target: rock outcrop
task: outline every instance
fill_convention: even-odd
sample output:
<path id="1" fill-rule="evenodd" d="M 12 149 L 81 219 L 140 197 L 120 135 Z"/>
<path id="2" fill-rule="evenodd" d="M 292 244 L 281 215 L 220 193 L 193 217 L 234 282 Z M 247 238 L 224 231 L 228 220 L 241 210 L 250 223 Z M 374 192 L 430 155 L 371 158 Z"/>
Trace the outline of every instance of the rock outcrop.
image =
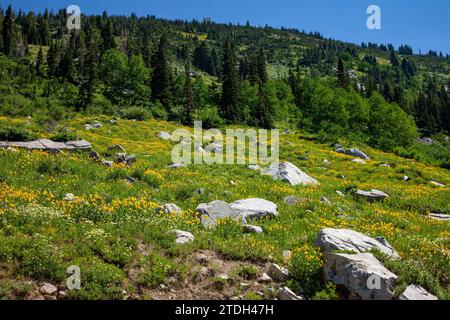
<path id="1" fill-rule="evenodd" d="M 318 181 L 308 175 L 290 162 L 282 162 L 277 165 L 272 165 L 266 174 L 270 175 L 275 179 L 284 181 L 288 182 L 291 186 L 304 185 L 311 185 L 318 184 Z"/>
<path id="2" fill-rule="evenodd" d="M 438 298 L 427 291 L 423 288 L 417 285 L 409 285 L 405 290 L 399 297 L 399 300 L 439 300 Z"/>

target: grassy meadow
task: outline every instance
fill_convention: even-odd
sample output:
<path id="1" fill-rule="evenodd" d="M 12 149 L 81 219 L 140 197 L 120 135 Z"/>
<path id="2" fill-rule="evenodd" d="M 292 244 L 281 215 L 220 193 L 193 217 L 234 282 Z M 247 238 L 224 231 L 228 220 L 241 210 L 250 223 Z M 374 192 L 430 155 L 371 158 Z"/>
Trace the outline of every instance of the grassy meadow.
<path id="1" fill-rule="evenodd" d="M 441 299 L 447 299 L 450 287 L 450 223 L 426 217 L 431 212 L 450 214 L 450 171 L 362 146 L 358 146 L 372 158 L 365 165 L 353 162 L 351 157 L 336 153 L 331 146 L 318 143 L 312 137 L 301 132 L 280 135 L 280 159 L 291 162 L 321 183 L 317 186 L 295 187 L 248 169 L 246 165 L 191 165 L 185 168 L 170 169 L 173 142 L 160 139 L 155 135 L 162 130 L 170 133 L 181 126 L 173 123 L 156 120 L 142 121 L 120 120 L 112 125 L 108 116 L 80 117 L 59 124 L 92 144 L 93 149 L 106 159 L 112 160 L 115 154 L 107 148 L 118 143 L 138 159 L 131 167 L 118 164 L 109 169 L 82 152 L 52 154 L 38 151 L 0 149 L 0 299 L 40 299 L 39 286 L 46 281 L 60 287 L 59 297 L 75 299 L 162 299 L 166 298 L 205 299 L 270 299 L 276 296 L 277 284 L 265 285 L 256 283 L 254 279 L 267 270 L 268 263 L 272 261 L 287 267 L 293 276 L 287 286 L 300 291 L 309 299 L 332 299 L 340 297 L 337 289 L 322 279 L 322 256 L 314 245 L 315 236 L 321 228 L 329 227 L 353 229 L 373 237 L 384 236 L 401 256 L 401 261 L 387 262 L 386 266 L 399 276 L 396 294 L 412 283 L 419 284 Z M 193 213 L 198 204 L 218 200 L 229 202 L 248 198 L 261 198 L 277 203 L 279 218 L 253 222 L 264 229 L 264 234 L 246 234 L 240 225 L 232 221 L 223 221 L 214 229 L 205 229 Z M 30 118 L 1 118 L 0 123 L 27 128 L 39 137 L 51 138 L 51 134 Z M 380 189 L 391 197 L 379 204 L 355 199 L 353 193 L 357 190 Z M 73 264 L 81 268 L 81 290 L 65 290 L 67 268 Z M 189 230 L 195 237 L 195 242 L 177 246 L 173 236 L 167 233 L 171 229 Z M 158 212 L 157 207 L 166 203 L 174 203 L 184 210 L 182 214 L 173 215 Z M 285 196 L 297 196 L 300 200 L 295 206 L 284 203 Z M 100 121 L 104 127 L 87 131 L 83 125 Z M 75 201 L 62 200 L 68 192 L 75 195 Z M 201 269 L 206 266 L 212 273 L 206 278 Z M 201 263 L 196 256 L 201 253 L 209 258 Z M 320 201 L 321 196 L 328 198 L 332 205 Z M 445 187 L 434 186 L 430 181 L 441 182 Z M 379 166 L 388 162 L 392 167 Z M 336 191 L 344 192 L 344 196 L 339 196 Z M 332 164 L 323 164 L 326 158 Z M 229 280 L 219 276 L 225 273 Z M 404 182 L 405 175 L 411 179 Z M 204 193 L 195 193 L 202 188 Z"/>

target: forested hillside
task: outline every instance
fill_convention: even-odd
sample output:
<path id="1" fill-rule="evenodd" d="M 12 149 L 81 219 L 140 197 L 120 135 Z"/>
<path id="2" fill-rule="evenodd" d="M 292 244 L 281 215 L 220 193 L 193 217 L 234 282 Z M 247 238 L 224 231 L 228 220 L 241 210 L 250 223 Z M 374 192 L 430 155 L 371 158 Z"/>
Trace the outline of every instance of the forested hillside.
<path id="1" fill-rule="evenodd" d="M 434 51 L 423 54 L 413 54 L 413 49 L 408 44 L 395 49 L 392 45 L 365 43 L 358 45 L 323 38 L 318 32 L 306 33 L 291 29 L 217 24 L 206 18 L 203 22 L 159 19 L 153 16 L 108 16 L 106 12 L 99 16 L 82 16 L 82 29 L 69 32 L 66 27 L 66 11 L 39 13 L 16 11 L 10 7 L 0 11 L 1 32 L 0 45 L 3 53 L 0 57 L 0 113 L 10 116 L 35 116 L 53 130 L 56 122 L 74 113 L 118 115 L 131 119 L 157 118 L 178 121 L 189 126 L 194 120 L 202 120 L 207 127 L 219 127 L 225 124 L 246 124 L 263 127 L 299 127 L 314 133 L 322 142 L 354 141 L 449 168 L 450 159 L 447 134 L 450 129 L 450 57 Z M 416 142 L 420 136 L 433 136 L 434 140 L 427 144 Z M 15 134 L 7 129 L 2 138 Z"/>

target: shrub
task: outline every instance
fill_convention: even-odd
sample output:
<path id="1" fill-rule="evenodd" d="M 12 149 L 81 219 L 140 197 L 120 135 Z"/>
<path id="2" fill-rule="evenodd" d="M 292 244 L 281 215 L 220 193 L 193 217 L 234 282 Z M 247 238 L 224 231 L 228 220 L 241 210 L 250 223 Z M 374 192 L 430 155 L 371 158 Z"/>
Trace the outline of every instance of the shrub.
<path id="1" fill-rule="evenodd" d="M 322 265 L 323 267 L 322 255 L 319 249 L 305 244 L 293 250 L 289 268 L 290 271 L 295 280 L 299 283 L 305 294 L 311 295 L 320 290 L 322 282 Z"/>
<path id="2" fill-rule="evenodd" d="M 64 128 L 53 135 L 50 139 L 54 141 L 61 142 L 73 141 L 78 139 L 78 137 L 76 133 L 72 131 L 70 131 Z"/>
<path id="3" fill-rule="evenodd" d="M 242 267 L 239 271 L 238 269 L 238 275 L 247 280 L 251 280 L 256 278 L 257 277 L 259 273 L 259 269 L 256 267 L 252 265 Z"/>
<path id="4" fill-rule="evenodd" d="M 140 107 L 129 107 L 131 108 L 124 109 L 122 112 L 122 118 L 126 119 L 133 120 L 143 121 L 149 119 L 152 115 L 150 111 L 146 108 Z"/>
<path id="5" fill-rule="evenodd" d="M 6 126 L 8 127 L 0 128 L 0 140 L 13 141 L 31 141 L 36 139 L 37 138 L 35 134 L 22 127 L 18 127 Z"/>

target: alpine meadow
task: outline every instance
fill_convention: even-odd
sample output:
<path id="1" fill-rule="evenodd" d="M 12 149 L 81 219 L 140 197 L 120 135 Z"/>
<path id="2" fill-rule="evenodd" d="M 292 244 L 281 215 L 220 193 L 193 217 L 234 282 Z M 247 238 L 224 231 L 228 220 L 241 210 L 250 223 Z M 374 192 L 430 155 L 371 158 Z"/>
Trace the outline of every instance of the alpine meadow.
<path id="1" fill-rule="evenodd" d="M 358 44 L 327 38 L 319 32 L 307 32 L 291 28 L 218 23 L 209 18 L 202 20 L 171 20 L 149 15 L 82 14 L 80 28 L 68 29 L 70 14 L 66 9 L 29 12 L 11 6 L 0 8 L 0 300 L 19 300 L 448 300 L 450 291 L 450 55 L 438 51 L 416 52 L 412 46 L 365 42 Z M 201 159 L 225 154 L 225 150 L 246 150 L 236 164 L 174 161 L 175 146 L 185 147 Z M 251 144 L 280 158 L 274 162 L 252 161 Z M 220 140 L 216 136 L 232 130 L 258 133 L 253 137 L 233 138 Z M 181 129 L 188 134 L 180 140 L 176 133 Z M 199 138 L 193 122 L 202 124 Z"/>

